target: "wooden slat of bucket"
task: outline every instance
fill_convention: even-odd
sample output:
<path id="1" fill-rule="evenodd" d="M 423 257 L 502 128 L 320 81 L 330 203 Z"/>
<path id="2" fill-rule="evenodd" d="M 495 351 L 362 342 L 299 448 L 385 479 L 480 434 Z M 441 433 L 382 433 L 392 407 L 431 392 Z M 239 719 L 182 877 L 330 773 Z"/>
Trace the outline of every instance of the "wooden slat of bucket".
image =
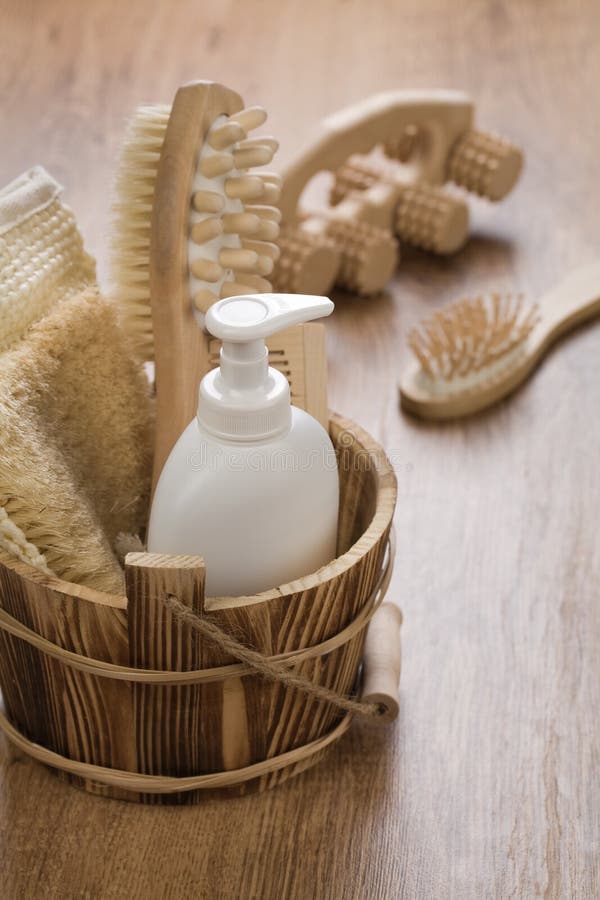
<path id="1" fill-rule="evenodd" d="M 138 771 L 150 774 L 188 775 L 239 768 L 266 758 L 266 721 L 265 685 L 262 679 L 251 676 L 202 685 L 176 687 L 138 684 L 133 686 Z M 131 665 L 146 668 L 182 671 L 226 664 L 235 661 L 170 614 L 161 601 L 168 595 L 173 595 L 196 612 L 204 614 L 204 564 L 200 557 L 135 553 L 127 555 L 126 570 Z M 227 627 L 232 634 L 239 633 L 242 619 L 247 640 L 256 642 L 257 634 L 269 635 L 269 610 L 263 605 L 257 609 L 249 630 L 246 616 L 241 610 L 231 611 Z M 169 797 L 148 795 L 144 801 L 186 803 L 198 801 L 207 795 L 204 790 Z"/>
<path id="2" fill-rule="evenodd" d="M 134 762 L 131 720 L 131 690 L 127 683 L 100 678 L 66 667 L 27 644 L 0 630 L 0 667 L 4 702 L 9 718 L 30 738 L 59 753 L 84 762 L 127 768 Z M 43 575 L 0 553 L 0 604 L 8 613 L 39 634 L 66 649 L 122 665 L 127 662 L 127 635 L 124 610 L 89 600 L 96 593 L 82 588 L 66 594 L 62 589 L 64 582 Z M 62 775 L 64 779 L 84 787 L 89 791 L 118 797 L 131 796 L 73 776 Z"/>
<path id="3" fill-rule="evenodd" d="M 202 648 L 191 628 L 175 619 L 162 602 L 167 595 L 174 595 L 185 605 L 197 612 L 202 612 L 204 604 L 205 567 L 201 557 L 183 556 L 167 556 L 145 553 L 129 553 L 126 559 L 126 586 L 128 598 L 128 623 L 130 647 L 129 664 L 136 667 L 163 670 L 186 671 L 203 667 Z M 135 729 L 137 753 L 136 770 L 143 773 L 188 776 L 203 771 L 218 771 L 223 767 L 220 743 L 213 738 L 221 731 L 221 685 L 172 686 L 135 684 L 133 688 Z M 214 737 L 207 740 L 207 732 Z"/>

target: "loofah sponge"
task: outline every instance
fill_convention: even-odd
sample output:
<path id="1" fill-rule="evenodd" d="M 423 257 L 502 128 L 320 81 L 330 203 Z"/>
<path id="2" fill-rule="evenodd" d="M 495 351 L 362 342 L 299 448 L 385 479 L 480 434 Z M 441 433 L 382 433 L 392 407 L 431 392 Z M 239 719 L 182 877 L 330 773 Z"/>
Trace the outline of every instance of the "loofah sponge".
<path id="1" fill-rule="evenodd" d="M 118 532 L 138 532 L 144 521 L 150 483 L 152 411 L 149 385 L 140 366 L 132 360 L 128 343 L 117 324 L 113 306 L 101 296 L 93 282 L 94 264 L 85 251 L 72 214 L 59 201 L 56 184 L 41 169 L 33 179 L 18 179 L 11 191 L 0 193 L 0 222 L 3 228 L 0 267 L 0 308 L 8 315 L 0 329 L 0 427 L 2 438 L 0 461 L 0 546 L 44 571 L 50 571 L 64 579 L 111 592 L 123 591 L 123 574 L 112 548 Z M 14 228 L 6 227 L 10 210 L 15 220 Z M 32 192 L 30 180 L 36 181 L 36 190 Z"/>

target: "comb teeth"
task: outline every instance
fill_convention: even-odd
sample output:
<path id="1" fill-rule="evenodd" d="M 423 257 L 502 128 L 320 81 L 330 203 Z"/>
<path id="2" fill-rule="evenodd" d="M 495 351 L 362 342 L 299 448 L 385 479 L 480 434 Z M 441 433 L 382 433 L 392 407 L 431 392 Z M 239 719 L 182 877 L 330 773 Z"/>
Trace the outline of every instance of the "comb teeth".
<path id="1" fill-rule="evenodd" d="M 430 381 L 446 383 L 451 387 L 467 387 L 472 376 L 480 376 L 484 371 L 491 376 L 498 365 L 510 362 L 514 353 L 521 349 L 539 319 L 537 305 L 527 306 L 521 296 L 514 298 L 509 295 L 492 294 L 486 297 L 469 298 L 458 301 L 432 314 L 409 333 L 408 343 L 419 362 L 423 373 Z"/>
<path id="2" fill-rule="evenodd" d="M 495 202 L 500 200 L 508 194 L 518 179 L 522 167 L 523 159 L 521 151 L 509 141 L 499 136 L 477 131 L 471 131 L 458 140 L 450 156 L 448 167 L 448 178 L 469 191 Z"/>

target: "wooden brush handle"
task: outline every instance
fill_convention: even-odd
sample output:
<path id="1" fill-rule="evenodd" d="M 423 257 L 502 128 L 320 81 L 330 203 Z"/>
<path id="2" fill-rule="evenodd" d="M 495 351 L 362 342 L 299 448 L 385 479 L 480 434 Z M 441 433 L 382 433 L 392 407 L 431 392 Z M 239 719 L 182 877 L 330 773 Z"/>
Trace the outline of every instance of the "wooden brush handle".
<path id="1" fill-rule="evenodd" d="M 541 320 L 536 330 L 536 334 L 543 349 L 562 334 L 600 313 L 600 261 L 580 268 L 579 268 L 566 277 L 559 285 L 546 293 L 538 302 Z"/>
<path id="2" fill-rule="evenodd" d="M 163 466 L 174 444 L 195 414 L 199 381 L 208 369 L 208 339 L 197 325 L 189 290 L 187 255 L 189 219 L 193 178 L 198 154 L 209 129 L 217 117 L 223 114 L 230 116 L 243 109 L 243 101 L 238 94 L 219 84 L 208 82 L 196 82 L 182 86 L 175 96 L 161 152 L 152 213 L 150 255 L 150 288 L 154 343 L 156 394 L 156 428 L 152 488 L 154 489 Z"/>
<path id="3" fill-rule="evenodd" d="M 364 669 L 362 701 L 379 704 L 385 711 L 381 717 L 383 721 L 391 722 L 397 718 L 399 711 L 398 693 L 401 669 L 401 654 L 400 631 L 402 616 L 400 609 L 392 603 L 383 603 L 374 615 L 369 625 L 365 641 L 364 656 Z"/>

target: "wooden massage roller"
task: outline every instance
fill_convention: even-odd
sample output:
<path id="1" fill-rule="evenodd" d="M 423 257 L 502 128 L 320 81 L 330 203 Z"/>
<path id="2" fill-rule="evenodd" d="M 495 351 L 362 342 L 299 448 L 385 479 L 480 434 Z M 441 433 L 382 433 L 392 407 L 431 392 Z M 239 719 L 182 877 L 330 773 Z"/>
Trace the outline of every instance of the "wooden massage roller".
<path id="1" fill-rule="evenodd" d="M 392 275 L 399 260 L 399 241 L 440 254 L 454 253 L 468 238 L 469 210 L 463 199 L 442 189 L 447 181 L 494 202 L 503 199 L 515 185 L 522 167 L 523 155 L 515 145 L 500 137 L 473 129 L 474 105 L 464 93 L 449 91 L 398 91 L 379 94 L 329 117 L 322 123 L 318 137 L 299 151 L 282 173 L 280 255 L 272 276 L 274 289 L 296 292 L 327 293 L 334 284 L 366 296 L 383 290 Z M 300 204 L 303 191 L 313 177 L 324 170 L 335 175 L 329 206 L 322 210 L 305 212 Z"/>

